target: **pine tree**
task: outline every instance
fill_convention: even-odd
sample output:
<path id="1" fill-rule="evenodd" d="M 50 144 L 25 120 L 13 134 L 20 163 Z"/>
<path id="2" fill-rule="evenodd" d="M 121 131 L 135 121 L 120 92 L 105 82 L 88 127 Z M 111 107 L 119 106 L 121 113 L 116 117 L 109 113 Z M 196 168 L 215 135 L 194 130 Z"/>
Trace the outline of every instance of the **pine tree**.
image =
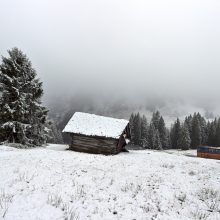
<path id="1" fill-rule="evenodd" d="M 161 112 L 157 111 L 153 113 L 151 121 L 153 124 L 156 130 L 157 128 L 158 130 L 160 118 L 160 116 L 161 118 L 160 113 Z"/>
<path id="2" fill-rule="evenodd" d="M 156 144 L 156 134 L 155 136 L 156 130 L 153 123 L 150 123 L 148 135 L 149 146 L 147 147 L 150 149 L 154 149 L 154 148 Z"/>
<path id="3" fill-rule="evenodd" d="M 177 119 L 174 123 L 174 124 L 171 128 L 171 135 L 170 133 L 171 137 L 170 137 L 171 139 L 171 144 L 173 149 L 177 149 L 178 147 L 178 140 L 180 137 L 181 126 L 179 118 L 177 118 Z"/>
<path id="4" fill-rule="evenodd" d="M 185 124 L 187 125 L 190 136 L 190 140 L 192 137 L 192 120 L 193 118 L 191 114 L 190 116 L 186 117 L 184 123 Z"/>
<path id="5" fill-rule="evenodd" d="M 43 94 L 42 84 L 37 77 L 35 70 L 32 68 L 32 64 L 24 53 L 16 48 L 12 48 L 14 49 L 8 51 L 10 57 L 2 57 L 2 63 L 0 66 L 0 82 L 2 94 L 0 101 L 0 125 L 2 134 L 4 141 L 14 142 L 32 146 L 35 145 L 40 145 L 44 144 L 46 139 L 45 128 L 45 124 L 47 112 L 46 108 L 41 105 L 41 98 Z"/>
<path id="6" fill-rule="evenodd" d="M 196 116 L 198 121 L 199 121 L 201 132 L 201 144 L 204 145 L 207 143 L 207 138 L 208 138 L 206 130 L 206 126 L 207 127 L 205 118 L 200 115 L 200 113 L 196 113 L 198 114 Z"/>
<path id="7" fill-rule="evenodd" d="M 132 113 L 130 117 L 130 122 L 131 138 L 131 144 L 134 145 L 140 145 L 141 147 L 141 118 L 139 113 L 135 114 Z"/>
<path id="8" fill-rule="evenodd" d="M 134 128 L 134 113 L 132 113 L 129 120 L 130 127 L 131 137 L 131 144 L 134 145 L 134 138 L 135 140 L 134 135 L 135 135 Z"/>
<path id="9" fill-rule="evenodd" d="M 139 112 L 134 116 L 133 124 L 134 126 L 134 145 L 138 145 L 141 146 L 141 118 Z"/>
<path id="10" fill-rule="evenodd" d="M 149 144 L 149 148 L 152 149 L 160 150 L 162 149 L 162 145 L 161 144 L 159 132 L 155 127 L 153 123 L 151 123 L 149 129 L 148 136 Z"/>
<path id="11" fill-rule="evenodd" d="M 188 150 L 190 147 L 191 142 L 190 135 L 187 124 L 184 123 L 181 128 L 180 135 L 177 141 L 177 147 L 180 149 L 184 150 Z"/>
<path id="12" fill-rule="evenodd" d="M 216 146 L 220 147 L 220 117 L 217 122 L 216 133 Z"/>
<path id="13" fill-rule="evenodd" d="M 158 127 L 159 134 L 161 143 L 163 149 L 167 149 L 169 144 L 168 143 L 168 131 L 167 131 L 163 117 L 161 116 L 159 120 Z"/>
<path id="14" fill-rule="evenodd" d="M 148 127 L 147 120 L 144 114 L 141 119 L 141 146 L 145 148 L 147 148 L 148 144 Z"/>
<path id="15" fill-rule="evenodd" d="M 162 147 L 162 146 L 160 138 L 160 136 L 159 132 L 156 128 L 155 137 L 155 146 L 154 144 L 153 149 L 160 150 L 164 149 Z"/>
<path id="16" fill-rule="evenodd" d="M 216 143 L 216 134 L 217 128 L 216 119 L 210 123 L 209 124 L 208 136 L 208 140 L 207 142 L 209 146 L 214 146 L 216 145 L 215 141 Z"/>
<path id="17" fill-rule="evenodd" d="M 201 135 L 201 130 L 200 123 L 197 117 L 196 116 L 195 114 L 192 121 L 192 130 L 191 143 L 191 147 L 192 149 L 196 149 L 199 145 L 201 145 L 202 138 Z"/>
<path id="18" fill-rule="evenodd" d="M 59 129 L 58 130 L 56 125 L 55 123 L 52 119 L 48 119 L 50 120 L 47 120 L 45 126 L 46 126 L 46 130 L 45 128 L 47 135 L 47 143 L 63 144 L 63 140 L 61 131 Z"/>
<path id="19" fill-rule="evenodd" d="M 206 145 L 209 145 L 209 136 L 211 128 L 211 123 L 209 120 L 207 123 L 206 130 L 207 138 Z"/>
<path id="20" fill-rule="evenodd" d="M 170 130 L 167 128 L 167 132 L 168 144 L 167 149 L 172 149 L 171 138 Z"/>

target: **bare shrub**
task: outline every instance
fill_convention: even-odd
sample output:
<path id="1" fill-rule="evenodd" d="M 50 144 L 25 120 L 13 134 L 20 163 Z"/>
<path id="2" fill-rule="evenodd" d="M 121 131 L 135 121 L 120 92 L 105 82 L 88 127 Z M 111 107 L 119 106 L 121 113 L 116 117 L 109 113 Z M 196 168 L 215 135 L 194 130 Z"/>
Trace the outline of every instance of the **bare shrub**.
<path id="1" fill-rule="evenodd" d="M 132 191 L 133 190 L 135 186 L 134 187 L 134 183 L 126 183 L 125 185 L 121 187 L 121 191 L 124 192 Z"/>
<path id="2" fill-rule="evenodd" d="M 79 213 L 74 210 L 72 206 L 71 208 L 69 205 L 70 204 L 64 203 L 60 206 L 62 206 L 62 211 L 64 211 L 64 220 L 78 220 L 79 218 Z"/>
<path id="3" fill-rule="evenodd" d="M 13 195 L 11 194 L 4 193 L 6 192 L 2 189 L 0 192 L 0 212 L 2 217 L 4 218 L 8 210 L 10 202 L 11 204 L 13 197 Z"/>
<path id="4" fill-rule="evenodd" d="M 140 207 L 145 213 L 152 212 L 161 212 L 161 205 L 159 201 L 153 201 L 155 202 L 151 203 L 148 202 L 141 206 Z"/>
<path id="5" fill-rule="evenodd" d="M 204 202 L 208 209 L 208 211 L 213 212 L 213 211 L 220 212 L 220 195 L 219 191 L 215 190 L 211 188 L 203 188 L 198 192 L 198 196 L 200 200 Z"/>
<path id="6" fill-rule="evenodd" d="M 135 186 L 132 196 L 132 198 L 135 198 L 136 197 L 138 193 L 143 191 L 143 187 L 142 186 L 138 184 L 138 185 Z"/>
<path id="7" fill-rule="evenodd" d="M 173 164 L 171 164 L 165 163 L 161 165 L 161 167 L 171 169 L 175 167 Z"/>
<path id="8" fill-rule="evenodd" d="M 209 214 L 203 210 L 201 210 L 197 207 L 195 210 L 191 211 L 191 215 L 193 216 L 193 219 L 198 220 L 206 220 L 208 218 Z"/>
<path id="9" fill-rule="evenodd" d="M 69 205 L 71 204 L 67 203 L 63 202 L 63 201 L 62 197 L 56 194 L 50 194 L 49 196 L 48 194 L 48 198 L 47 203 L 55 207 L 56 208 L 60 208 L 64 213 L 64 220 L 78 220 L 79 218 L 79 213 L 74 210 L 74 208 Z"/>
<path id="10" fill-rule="evenodd" d="M 62 202 L 62 200 L 61 196 L 60 196 L 56 194 L 52 194 L 48 195 L 47 203 L 57 208 L 61 206 Z"/>
<path id="11" fill-rule="evenodd" d="M 184 193 L 178 193 L 180 194 L 175 194 L 176 199 L 180 201 L 181 203 L 181 204 L 186 201 L 186 194 Z"/>
<path id="12" fill-rule="evenodd" d="M 76 182 L 75 185 L 75 189 L 70 195 L 70 202 L 73 203 L 75 201 L 79 201 L 77 200 L 83 199 L 83 202 L 86 194 L 84 185 L 76 185 Z"/>
<path id="13" fill-rule="evenodd" d="M 134 198 L 135 198 L 139 192 L 144 192 L 144 190 L 141 184 L 134 185 L 136 184 L 133 183 L 126 183 L 125 185 L 121 187 L 121 191 L 125 193 L 127 192 L 131 192 L 133 194 L 131 195 L 133 199 Z"/>
<path id="14" fill-rule="evenodd" d="M 20 174 L 19 172 L 18 179 L 16 180 L 20 181 L 24 181 L 28 183 L 36 176 L 33 174 L 31 174 L 27 172 L 21 172 Z"/>
<path id="15" fill-rule="evenodd" d="M 71 211 L 71 212 L 68 218 L 66 219 L 69 220 L 78 220 L 79 218 L 79 213 L 75 212 L 76 211 Z"/>

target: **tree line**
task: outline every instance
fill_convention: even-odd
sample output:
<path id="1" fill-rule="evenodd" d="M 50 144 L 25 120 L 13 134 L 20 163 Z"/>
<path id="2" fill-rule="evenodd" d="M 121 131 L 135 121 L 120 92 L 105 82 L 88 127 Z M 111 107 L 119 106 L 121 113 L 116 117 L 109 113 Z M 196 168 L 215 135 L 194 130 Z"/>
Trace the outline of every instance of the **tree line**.
<path id="1" fill-rule="evenodd" d="M 183 149 L 181 150 L 196 149 L 199 145 L 220 146 L 220 118 L 216 118 L 213 120 L 207 122 L 205 118 L 199 113 L 195 113 L 192 115 L 187 116 L 182 123 L 178 117 L 169 129 L 166 127 L 165 122 L 162 116 L 159 111 L 154 112 L 150 121 L 148 123 L 146 116 L 144 115 L 141 116 L 140 113 L 132 113 L 130 117 L 131 141 L 131 145 L 137 145 L 147 149 L 154 149 L 158 150 L 167 149 Z"/>

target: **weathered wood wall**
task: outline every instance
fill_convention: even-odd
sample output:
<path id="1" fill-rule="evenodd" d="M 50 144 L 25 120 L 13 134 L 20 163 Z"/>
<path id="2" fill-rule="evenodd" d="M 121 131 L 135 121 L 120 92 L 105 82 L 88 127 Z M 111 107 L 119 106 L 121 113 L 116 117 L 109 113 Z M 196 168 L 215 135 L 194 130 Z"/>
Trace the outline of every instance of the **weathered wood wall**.
<path id="1" fill-rule="evenodd" d="M 197 149 L 197 156 L 200 157 L 214 159 L 216 159 L 220 160 L 220 149 L 219 147 L 205 146 L 199 146 Z"/>
<path id="2" fill-rule="evenodd" d="M 83 135 L 71 134 L 72 140 L 71 144 L 70 145 L 70 149 L 75 151 L 92 153 L 99 154 L 103 154 L 107 155 L 120 153 L 118 147 L 117 149 L 118 141 L 117 139 L 106 138 L 87 136 Z"/>
<path id="3" fill-rule="evenodd" d="M 197 152 L 197 157 L 208 158 L 209 159 L 213 159 L 220 160 L 220 154 L 213 154 L 209 153 Z"/>

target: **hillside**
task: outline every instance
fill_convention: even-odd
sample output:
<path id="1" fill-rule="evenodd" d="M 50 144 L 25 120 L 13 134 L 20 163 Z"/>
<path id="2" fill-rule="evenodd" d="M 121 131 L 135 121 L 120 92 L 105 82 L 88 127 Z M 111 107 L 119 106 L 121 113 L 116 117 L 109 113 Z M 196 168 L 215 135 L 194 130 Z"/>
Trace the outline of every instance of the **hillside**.
<path id="1" fill-rule="evenodd" d="M 204 219 L 215 220 L 220 219 L 220 161 L 202 159 L 194 157 L 196 151 L 165 151 L 161 152 L 148 150 L 144 151 L 134 151 L 113 156 L 94 155 L 69 151 L 65 151 L 66 146 L 50 145 L 46 148 L 31 149 L 25 150 L 12 148 L 0 145 L 0 219 L 13 220 L 40 220 L 69 219 L 73 220 L 88 219 L 107 219 L 111 220 L 118 219 L 128 220 L 157 219 L 180 219 L 184 220 L 191 219 Z"/>

